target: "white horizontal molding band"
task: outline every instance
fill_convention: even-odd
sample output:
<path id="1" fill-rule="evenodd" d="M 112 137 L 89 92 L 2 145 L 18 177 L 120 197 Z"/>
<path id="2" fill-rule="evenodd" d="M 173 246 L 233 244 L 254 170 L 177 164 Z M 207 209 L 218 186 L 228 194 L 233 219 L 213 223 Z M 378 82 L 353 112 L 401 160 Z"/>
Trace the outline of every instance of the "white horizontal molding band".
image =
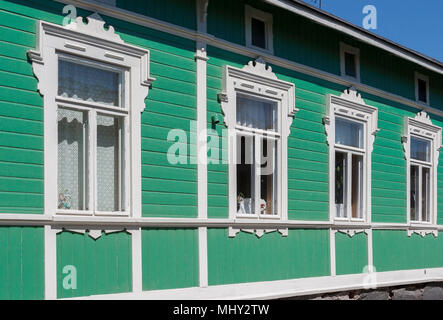
<path id="1" fill-rule="evenodd" d="M 368 279 L 372 288 L 376 288 L 421 283 L 443 281 L 443 268 L 432 268 L 430 269 L 423 269 L 381 272 L 348 275 L 315 277 L 279 281 L 259 282 L 225 285 L 210 286 L 206 288 L 199 288 L 195 287 L 182 289 L 146 291 L 139 293 L 129 293 L 98 295 L 75 298 L 73 299 L 120 299 L 161 300 L 165 299 L 172 300 L 184 300 L 191 299 L 196 300 L 205 299 L 274 299 L 297 296 L 319 294 L 330 292 L 344 291 L 362 289 L 368 288 Z"/>
<path id="2" fill-rule="evenodd" d="M 0 215 L 0 225 L 9 226 L 13 225 L 26 226 L 41 226 L 50 225 L 56 227 L 92 227 L 96 226 L 120 228 L 157 227 L 219 227 L 252 228 L 273 229 L 286 228 L 295 229 L 299 228 L 326 229 L 330 228 L 338 230 L 345 229 L 377 229 L 400 230 L 443 230 L 443 225 L 412 225 L 400 223 L 380 223 L 360 224 L 343 222 L 339 223 L 335 222 L 325 221 L 292 220 L 282 221 L 257 220 L 239 219 L 222 219 L 200 218 L 180 218 L 144 217 L 138 218 L 124 217 L 58 216 L 52 216 L 33 214 L 12 214 L 4 213 Z"/>
<path id="3" fill-rule="evenodd" d="M 89 0 L 55 0 L 62 3 L 71 4 L 81 8 L 95 12 L 118 19 L 140 25 L 195 41 L 204 42 L 212 46 L 216 47 L 242 55 L 254 58 L 261 57 L 269 63 L 291 70 L 306 74 L 317 78 L 348 87 L 353 86 L 359 91 L 374 95 L 378 97 L 396 102 L 443 117 L 443 111 L 432 107 L 417 103 L 417 102 L 395 94 L 388 92 L 333 74 L 314 68 L 310 67 L 257 50 L 223 40 L 208 34 L 199 32 L 186 28 L 175 25 L 112 6 L 107 5 Z M 443 69 L 438 72 L 443 75 Z M 433 69 L 429 65 L 427 69 Z"/>

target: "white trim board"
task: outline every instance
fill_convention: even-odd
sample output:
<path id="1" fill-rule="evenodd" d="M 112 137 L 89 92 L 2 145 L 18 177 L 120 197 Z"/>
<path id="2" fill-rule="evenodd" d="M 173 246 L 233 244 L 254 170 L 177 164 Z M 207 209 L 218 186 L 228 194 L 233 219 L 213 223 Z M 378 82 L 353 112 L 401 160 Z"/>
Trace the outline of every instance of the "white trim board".
<path id="1" fill-rule="evenodd" d="M 362 289 L 368 288 L 368 277 L 372 277 L 371 286 L 384 287 L 443 281 L 443 268 L 432 268 L 430 269 L 424 269 L 408 270 L 346 275 L 316 277 L 276 281 L 210 286 L 206 288 L 197 288 L 197 287 L 181 289 L 146 291 L 138 294 L 128 293 L 89 296 L 85 297 L 74 298 L 74 300 L 86 299 L 95 300 L 99 300 L 103 299 L 110 300 L 161 300 L 165 299 L 172 300 L 194 299 L 192 300 L 225 299 L 275 299 L 324 293 Z"/>
<path id="2" fill-rule="evenodd" d="M 172 34 L 196 41 L 206 42 L 206 44 L 242 55 L 250 57 L 254 59 L 260 56 L 271 64 L 308 75 L 337 84 L 343 85 L 347 87 L 354 86 L 357 90 L 412 107 L 419 110 L 423 110 L 436 115 L 443 116 L 443 111 L 432 107 L 420 104 L 413 100 L 367 85 L 353 81 L 341 76 L 297 63 L 293 61 L 271 55 L 259 50 L 250 48 L 223 40 L 206 33 L 196 31 L 151 18 L 132 12 L 114 7 L 103 5 L 91 0 L 55 0 L 62 3 L 71 4 L 84 9 L 96 12 L 125 21 L 137 24 L 157 30 Z M 443 74 L 443 68 L 438 73 Z"/>
<path id="3" fill-rule="evenodd" d="M 400 230 L 426 230 L 433 231 L 438 230 L 443 231 L 443 225 L 410 225 L 406 223 L 369 223 L 361 224 L 341 222 L 296 220 L 275 221 L 229 219 L 224 219 L 174 218 L 152 218 L 148 217 L 136 218 L 102 217 L 92 217 L 62 216 L 50 217 L 43 215 L 30 215 L 0 214 L 0 226 L 48 226 L 46 225 L 61 227 L 79 227 L 88 229 L 90 227 L 108 227 L 121 229 L 138 227 L 147 228 L 167 227 L 186 228 L 211 227 L 212 228 L 226 228 L 233 225 L 237 228 L 250 228 L 273 229 L 278 228 L 301 229 L 328 229 L 330 228 L 342 230 L 355 229 Z"/>

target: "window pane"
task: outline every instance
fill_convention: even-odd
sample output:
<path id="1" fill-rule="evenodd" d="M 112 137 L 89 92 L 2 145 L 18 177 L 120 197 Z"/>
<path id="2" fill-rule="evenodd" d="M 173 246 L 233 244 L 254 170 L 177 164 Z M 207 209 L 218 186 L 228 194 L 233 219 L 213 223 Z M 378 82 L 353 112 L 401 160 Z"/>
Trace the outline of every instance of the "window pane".
<path id="1" fill-rule="evenodd" d="M 254 160 L 254 154 L 255 150 L 254 143 L 254 137 L 250 136 L 244 136 L 238 135 L 237 139 L 237 210 L 238 214 L 255 214 L 255 198 L 254 194 L 255 183 Z"/>
<path id="2" fill-rule="evenodd" d="M 124 176 L 123 140 L 122 120 L 117 117 L 101 115 L 97 115 L 97 210 L 110 212 L 117 211 L 125 211 L 123 195 L 123 179 L 120 178 Z"/>
<path id="3" fill-rule="evenodd" d="M 428 162 L 430 162 L 430 150 L 431 142 L 428 140 L 423 139 L 412 136 L 411 137 L 411 158 L 417 160 Z"/>
<path id="4" fill-rule="evenodd" d="M 423 167 L 422 170 L 422 200 L 421 198 L 422 206 L 422 221 L 430 222 L 430 169 L 428 168 Z"/>
<path id="5" fill-rule="evenodd" d="M 60 108 L 57 115 L 58 119 L 58 173 L 58 208 L 66 210 L 88 210 L 87 199 L 88 190 L 87 185 L 87 163 L 88 153 L 86 125 L 87 113 Z"/>
<path id="6" fill-rule="evenodd" d="M 278 130 L 277 125 L 278 121 L 277 110 L 277 103 L 267 102 L 239 96 L 237 98 L 237 109 L 236 113 L 237 119 L 237 124 L 242 126 L 247 127 L 265 130 L 271 130 L 276 131 Z"/>
<path id="7" fill-rule="evenodd" d="M 419 101 L 426 103 L 427 103 L 427 82 L 421 79 L 417 79 L 418 91 L 418 97 Z"/>
<path id="8" fill-rule="evenodd" d="M 254 18 L 251 18 L 251 33 L 252 31 L 251 39 L 252 45 L 265 49 L 266 49 L 266 39 L 265 22 L 262 21 Z"/>
<path id="9" fill-rule="evenodd" d="M 336 152 L 335 157 L 335 193 L 336 215 L 338 217 L 347 217 L 346 207 L 347 199 L 346 201 L 347 188 L 346 183 L 347 185 L 347 154 L 340 152 Z"/>
<path id="10" fill-rule="evenodd" d="M 410 189 L 410 219 L 413 221 L 417 221 L 419 217 L 418 216 L 418 207 L 419 203 L 418 199 L 419 193 L 419 168 L 418 166 L 414 166 L 412 165 L 410 169 L 410 178 L 411 182 Z"/>
<path id="11" fill-rule="evenodd" d="M 353 154 L 352 157 L 352 217 L 362 219 L 363 217 L 363 156 Z"/>
<path id="12" fill-rule="evenodd" d="M 277 194 L 277 176 L 278 178 L 277 169 L 277 140 L 263 139 L 262 142 L 262 151 L 260 185 L 261 189 L 260 190 L 261 195 L 260 206 L 260 213 L 268 215 L 278 215 Z"/>
<path id="13" fill-rule="evenodd" d="M 345 52 L 345 73 L 347 76 L 354 77 L 354 79 L 357 75 L 356 68 L 356 62 L 355 55 L 347 52 Z"/>
<path id="14" fill-rule="evenodd" d="M 69 98 L 115 106 L 119 106 L 120 96 L 120 77 L 119 73 L 105 70 L 63 60 L 59 60 L 58 83 L 58 95 Z"/>
<path id="15" fill-rule="evenodd" d="M 343 118 L 337 117 L 335 121 L 336 129 L 336 135 L 335 140 L 337 144 L 345 145 L 362 149 L 364 148 L 364 127 L 363 123 L 348 120 Z"/>

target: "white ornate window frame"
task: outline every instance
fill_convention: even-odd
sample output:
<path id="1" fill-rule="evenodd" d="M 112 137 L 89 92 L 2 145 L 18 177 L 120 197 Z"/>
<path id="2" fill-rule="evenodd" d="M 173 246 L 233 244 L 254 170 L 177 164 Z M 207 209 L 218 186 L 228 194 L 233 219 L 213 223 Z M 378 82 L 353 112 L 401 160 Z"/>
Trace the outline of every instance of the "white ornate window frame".
<path id="1" fill-rule="evenodd" d="M 237 222 L 245 222 L 245 218 L 237 218 L 236 169 L 236 137 L 235 133 L 236 117 L 236 98 L 238 93 L 276 102 L 278 103 L 281 128 L 280 130 L 281 140 L 280 156 L 281 176 L 279 180 L 280 200 L 280 211 L 278 217 L 272 217 L 280 221 L 287 221 L 288 217 L 288 138 L 295 113 L 299 110 L 295 106 L 295 84 L 288 82 L 279 80 L 270 67 L 266 67 L 266 63 L 261 57 L 256 60 L 250 61 L 247 65 L 240 69 L 232 66 L 225 66 L 223 71 L 223 92 L 219 94 L 219 98 L 224 116 L 224 122 L 228 129 L 228 155 L 229 177 L 229 217 Z M 244 231 L 255 233 L 258 237 L 273 230 L 256 230 L 244 229 Z M 230 235 L 235 236 L 236 232 L 230 227 Z M 255 215 L 248 220 L 254 219 L 259 220 L 260 216 Z M 283 235 L 287 234 L 287 229 L 279 230 Z"/>
<path id="2" fill-rule="evenodd" d="M 441 148 L 442 134 L 442 128 L 433 124 L 429 116 L 425 111 L 421 111 L 413 118 L 409 117 L 405 118 L 404 133 L 402 140 L 405 158 L 407 162 L 406 170 L 407 182 L 407 222 L 411 227 L 428 226 L 437 228 L 437 177 L 439 154 Z M 410 217 L 410 189 L 411 185 L 410 166 L 411 162 L 410 155 L 410 149 L 411 135 L 423 138 L 431 141 L 431 164 L 432 162 L 431 175 L 432 179 L 431 184 L 431 190 L 430 201 L 431 205 L 430 222 L 412 221 Z"/>
<path id="3" fill-rule="evenodd" d="M 353 47 L 343 42 L 340 42 L 340 68 L 341 76 L 347 79 L 354 81 L 360 82 L 360 49 L 355 47 Z M 355 56 L 356 72 L 356 77 L 353 77 L 346 74 L 345 65 L 345 53 L 349 53 L 354 55 Z"/>
<path id="4" fill-rule="evenodd" d="M 149 76 L 149 66 L 150 54 L 149 50 L 126 44 L 114 30 L 112 26 L 105 28 L 105 23 L 97 13 L 87 17 L 88 24 L 83 23 L 83 18 L 79 17 L 67 26 L 62 26 L 42 21 L 37 21 L 37 49 L 28 51 L 28 56 L 32 63 L 34 73 L 38 80 L 38 89 L 44 100 L 44 207 L 45 215 L 50 216 L 57 214 L 57 147 L 57 106 L 58 56 L 65 54 L 75 57 L 117 67 L 127 71 L 130 83 L 128 87 L 129 95 L 129 120 L 130 124 L 129 137 L 130 144 L 129 149 L 130 156 L 129 171 L 129 188 L 126 192 L 129 199 L 128 215 L 134 217 L 141 217 L 141 140 L 140 123 L 141 113 L 145 108 L 145 98 L 154 79 Z"/>
<path id="5" fill-rule="evenodd" d="M 245 32 L 246 46 L 252 48 L 272 54 L 273 54 L 273 18 L 272 14 L 254 8 L 248 5 L 245 5 Z M 265 36 L 266 48 L 257 47 L 252 44 L 252 35 L 251 18 L 254 18 L 264 22 L 265 26 Z"/>
<path id="6" fill-rule="evenodd" d="M 414 76 L 415 96 L 415 101 L 420 104 L 427 106 L 430 105 L 429 88 L 429 77 L 420 73 L 416 71 L 415 73 L 414 71 Z M 419 91 L 418 80 L 421 80 L 425 82 L 426 84 L 426 102 L 419 100 Z"/>
<path id="7" fill-rule="evenodd" d="M 366 225 L 371 223 L 371 184 L 372 152 L 376 134 L 379 130 L 377 126 L 378 120 L 378 109 L 372 106 L 366 104 L 354 87 L 347 89 L 339 96 L 329 94 L 327 98 L 326 115 L 324 119 L 325 129 L 327 136 L 327 142 L 329 146 L 329 210 L 330 222 L 336 224 L 351 223 L 357 225 Z M 363 175 L 365 179 L 363 194 L 363 219 L 352 219 L 350 214 L 346 219 L 336 217 L 335 194 L 335 119 L 337 116 L 364 123 L 365 137 L 365 147 Z"/>

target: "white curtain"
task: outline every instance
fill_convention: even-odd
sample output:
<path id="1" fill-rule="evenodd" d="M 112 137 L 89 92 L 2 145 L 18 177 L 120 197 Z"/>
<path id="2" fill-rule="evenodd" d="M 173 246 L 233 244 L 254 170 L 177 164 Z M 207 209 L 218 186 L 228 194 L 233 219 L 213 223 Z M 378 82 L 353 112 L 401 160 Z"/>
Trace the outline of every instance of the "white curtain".
<path id="1" fill-rule="evenodd" d="M 63 60 L 59 60 L 59 78 L 58 95 L 65 97 L 70 98 L 109 105 L 118 106 L 119 104 L 119 74 L 117 73 L 88 66 Z"/>
<path id="2" fill-rule="evenodd" d="M 336 143 L 344 145 L 350 146 L 358 148 L 363 148 L 363 125 L 362 123 L 346 120 L 342 118 L 336 118 L 335 124 L 336 126 Z"/>
<path id="3" fill-rule="evenodd" d="M 277 108 L 276 104 L 264 102 L 243 97 L 237 97 L 237 109 L 236 113 L 237 117 L 237 124 L 246 127 L 259 129 L 266 130 L 277 130 Z"/>
<path id="4" fill-rule="evenodd" d="M 118 118 L 109 116 L 97 115 L 97 210 L 110 212 L 115 211 L 120 211 L 119 198 L 120 191 L 119 170 L 119 166 L 121 154 L 119 148 L 119 131 Z"/>
<path id="5" fill-rule="evenodd" d="M 68 210 L 84 210 L 84 181 L 85 177 L 84 168 L 85 155 L 84 148 L 84 130 L 83 126 L 85 114 L 83 112 L 64 109 L 60 108 L 58 111 L 58 208 Z"/>
<path id="6" fill-rule="evenodd" d="M 411 158 L 413 159 L 430 162 L 430 141 L 413 137 L 411 137 Z"/>

